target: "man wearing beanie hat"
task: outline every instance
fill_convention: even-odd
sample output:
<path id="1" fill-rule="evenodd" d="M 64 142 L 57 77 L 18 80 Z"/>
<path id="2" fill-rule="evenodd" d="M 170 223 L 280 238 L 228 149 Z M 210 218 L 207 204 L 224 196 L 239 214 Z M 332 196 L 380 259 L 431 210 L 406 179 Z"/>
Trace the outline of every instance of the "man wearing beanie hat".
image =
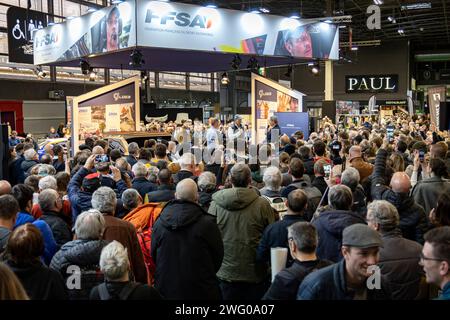
<path id="1" fill-rule="evenodd" d="M 341 250 L 344 259 L 337 263 L 312 273 L 306 277 L 299 288 L 297 296 L 297 300 L 383 300 L 390 299 L 391 295 L 391 291 L 385 277 L 381 275 L 376 265 L 379 259 L 379 248 L 383 245 L 380 234 L 365 224 L 354 224 L 343 229 L 343 238 Z"/>

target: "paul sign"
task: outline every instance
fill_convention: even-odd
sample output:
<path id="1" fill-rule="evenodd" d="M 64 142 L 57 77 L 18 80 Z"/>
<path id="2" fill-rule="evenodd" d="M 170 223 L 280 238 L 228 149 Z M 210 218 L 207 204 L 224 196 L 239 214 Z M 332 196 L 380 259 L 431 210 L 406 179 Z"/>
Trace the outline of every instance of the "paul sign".
<path id="1" fill-rule="evenodd" d="M 377 93 L 381 92 L 388 93 L 393 93 L 398 91 L 398 75 L 358 75 L 354 76 L 346 76 L 346 93 Z"/>

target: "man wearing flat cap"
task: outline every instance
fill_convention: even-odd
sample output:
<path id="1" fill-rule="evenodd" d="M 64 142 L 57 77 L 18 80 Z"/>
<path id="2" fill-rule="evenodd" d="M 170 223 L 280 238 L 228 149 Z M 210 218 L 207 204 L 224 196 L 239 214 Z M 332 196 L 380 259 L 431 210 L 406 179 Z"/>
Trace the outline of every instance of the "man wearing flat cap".
<path id="1" fill-rule="evenodd" d="M 381 275 L 376 265 L 379 259 L 379 249 L 382 245 L 382 241 L 380 235 L 374 230 L 364 224 L 353 224 L 343 230 L 343 238 L 341 250 L 344 259 L 337 263 L 312 273 L 306 277 L 299 288 L 297 296 L 297 300 L 386 300 L 391 298 L 391 291 L 385 277 Z"/>

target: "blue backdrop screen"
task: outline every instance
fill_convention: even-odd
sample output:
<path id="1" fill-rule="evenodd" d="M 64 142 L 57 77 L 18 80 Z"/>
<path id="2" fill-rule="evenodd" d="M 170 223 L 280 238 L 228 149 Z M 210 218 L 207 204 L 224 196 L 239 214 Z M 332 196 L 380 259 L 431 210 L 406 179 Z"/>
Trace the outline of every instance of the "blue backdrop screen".
<path id="1" fill-rule="evenodd" d="M 304 138 L 306 141 L 309 137 L 309 116 L 307 112 L 279 112 L 274 114 L 278 117 L 278 123 L 281 129 L 281 134 L 286 134 L 290 137 L 294 133 L 300 129 L 304 134 Z"/>

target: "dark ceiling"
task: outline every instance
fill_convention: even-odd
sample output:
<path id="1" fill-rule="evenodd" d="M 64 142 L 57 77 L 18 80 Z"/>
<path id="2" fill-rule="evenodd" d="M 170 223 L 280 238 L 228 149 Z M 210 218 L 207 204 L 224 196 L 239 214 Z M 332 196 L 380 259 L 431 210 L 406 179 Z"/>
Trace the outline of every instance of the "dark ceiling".
<path id="1" fill-rule="evenodd" d="M 347 26 L 340 29 L 340 39 L 341 43 L 349 42 L 349 30 L 351 30 L 352 42 L 366 41 L 372 42 L 376 40 L 384 41 L 409 40 L 416 46 L 431 49 L 441 47 L 448 47 L 450 43 L 450 0 L 384 0 L 380 6 L 381 12 L 381 30 L 368 30 L 366 23 L 369 14 L 365 13 L 369 6 L 374 4 L 375 0 L 294 0 L 265 0 L 261 1 L 227 0 L 210 1 L 206 0 L 177 0 L 176 2 L 204 5 L 214 2 L 218 7 L 239 10 L 247 10 L 258 9 L 262 7 L 270 10 L 270 14 L 289 16 L 296 14 L 304 18 L 314 18 L 330 16 L 351 15 L 351 23 L 342 23 Z M 414 9 L 404 9 L 405 5 L 421 4 L 422 8 Z M 392 17 L 396 23 L 389 22 L 388 17 Z M 399 34 L 399 29 L 404 31 L 403 35 Z"/>

